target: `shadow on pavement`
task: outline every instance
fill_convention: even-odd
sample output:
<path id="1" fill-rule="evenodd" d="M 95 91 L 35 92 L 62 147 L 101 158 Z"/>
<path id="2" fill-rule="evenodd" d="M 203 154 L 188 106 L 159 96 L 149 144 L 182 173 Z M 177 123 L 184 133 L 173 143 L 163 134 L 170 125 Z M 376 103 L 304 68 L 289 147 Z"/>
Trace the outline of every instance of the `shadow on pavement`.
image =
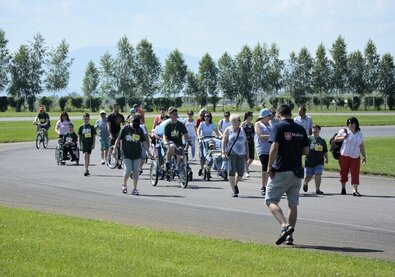
<path id="1" fill-rule="evenodd" d="M 166 195 L 160 194 L 162 195 L 148 194 L 141 194 L 138 196 L 145 197 L 153 197 L 168 198 L 185 198 L 185 196 L 175 195 Z"/>
<path id="2" fill-rule="evenodd" d="M 326 246 L 322 246 L 316 245 L 318 246 L 310 245 L 296 245 L 296 244 L 292 246 L 295 248 L 306 249 L 310 249 L 328 251 L 338 252 L 351 253 L 366 253 L 381 252 L 385 252 L 382 250 L 373 249 L 363 248 L 343 247 Z"/>
<path id="3" fill-rule="evenodd" d="M 192 189 L 217 189 L 215 190 L 223 189 L 223 187 L 217 187 L 209 186 L 205 186 L 191 185 L 189 183 L 187 188 Z"/>

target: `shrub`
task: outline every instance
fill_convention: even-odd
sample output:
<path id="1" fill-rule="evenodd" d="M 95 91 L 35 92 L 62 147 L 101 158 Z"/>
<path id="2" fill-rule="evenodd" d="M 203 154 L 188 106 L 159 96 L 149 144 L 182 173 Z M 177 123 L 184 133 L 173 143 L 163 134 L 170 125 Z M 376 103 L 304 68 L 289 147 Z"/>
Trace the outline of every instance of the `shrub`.
<path id="1" fill-rule="evenodd" d="M 80 110 L 82 107 L 83 101 L 82 97 L 79 96 L 71 98 L 71 105 L 77 109 Z"/>
<path id="2" fill-rule="evenodd" d="M 5 96 L 1 96 L 0 99 L 0 112 L 5 112 L 7 110 L 8 104 L 8 98 Z"/>
<path id="3" fill-rule="evenodd" d="M 51 97 L 44 96 L 40 99 L 39 104 L 45 106 L 47 111 L 51 111 L 50 110 L 53 104 L 53 98 Z"/>
<path id="4" fill-rule="evenodd" d="M 67 102 L 69 99 L 70 98 L 66 96 L 64 97 L 60 97 L 59 100 L 59 104 L 61 111 L 64 111 L 65 109 L 65 105 L 66 107 Z"/>

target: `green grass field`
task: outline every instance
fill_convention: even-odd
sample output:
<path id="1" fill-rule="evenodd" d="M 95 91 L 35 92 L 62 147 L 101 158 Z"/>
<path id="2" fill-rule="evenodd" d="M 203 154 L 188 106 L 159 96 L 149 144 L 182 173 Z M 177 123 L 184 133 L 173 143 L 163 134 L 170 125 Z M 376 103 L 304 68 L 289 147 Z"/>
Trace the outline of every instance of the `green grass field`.
<path id="1" fill-rule="evenodd" d="M 10 208 L 0 207 L 0 276 L 147 276 L 345 276 L 393 276 L 395 269 L 395 263 L 375 259 L 361 258 L 321 252 L 243 242 L 231 240 L 217 239 L 171 232 L 165 232 L 111 223 Z"/>

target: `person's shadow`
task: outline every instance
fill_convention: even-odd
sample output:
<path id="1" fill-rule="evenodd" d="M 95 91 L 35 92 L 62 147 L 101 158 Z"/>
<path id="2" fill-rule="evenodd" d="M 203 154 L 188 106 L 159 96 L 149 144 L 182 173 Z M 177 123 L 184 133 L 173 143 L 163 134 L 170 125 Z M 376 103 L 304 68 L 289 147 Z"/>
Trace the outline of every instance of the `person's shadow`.
<path id="1" fill-rule="evenodd" d="M 344 247 L 327 246 L 315 245 L 301 245 L 295 244 L 291 246 L 295 248 L 306 249 L 311 249 L 315 250 L 328 251 L 344 253 L 369 253 L 384 252 L 383 250 L 364 248 Z"/>

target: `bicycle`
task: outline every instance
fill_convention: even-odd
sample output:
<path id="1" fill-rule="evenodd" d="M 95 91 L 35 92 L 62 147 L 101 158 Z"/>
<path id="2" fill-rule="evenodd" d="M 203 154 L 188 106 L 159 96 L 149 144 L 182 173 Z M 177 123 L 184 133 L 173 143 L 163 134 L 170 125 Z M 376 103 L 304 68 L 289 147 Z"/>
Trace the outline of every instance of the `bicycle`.
<path id="1" fill-rule="evenodd" d="M 38 149 L 40 148 L 40 144 L 42 144 L 43 147 L 46 148 L 48 147 L 48 138 L 46 136 L 46 130 L 43 126 L 37 125 L 36 142 L 36 148 Z"/>
<path id="2" fill-rule="evenodd" d="M 121 147 L 120 149 L 119 145 L 114 153 L 115 146 L 113 144 L 109 149 L 106 163 L 109 168 L 113 169 L 117 167 L 120 169 L 122 168 L 122 160 L 123 162 L 121 151 Z"/>

